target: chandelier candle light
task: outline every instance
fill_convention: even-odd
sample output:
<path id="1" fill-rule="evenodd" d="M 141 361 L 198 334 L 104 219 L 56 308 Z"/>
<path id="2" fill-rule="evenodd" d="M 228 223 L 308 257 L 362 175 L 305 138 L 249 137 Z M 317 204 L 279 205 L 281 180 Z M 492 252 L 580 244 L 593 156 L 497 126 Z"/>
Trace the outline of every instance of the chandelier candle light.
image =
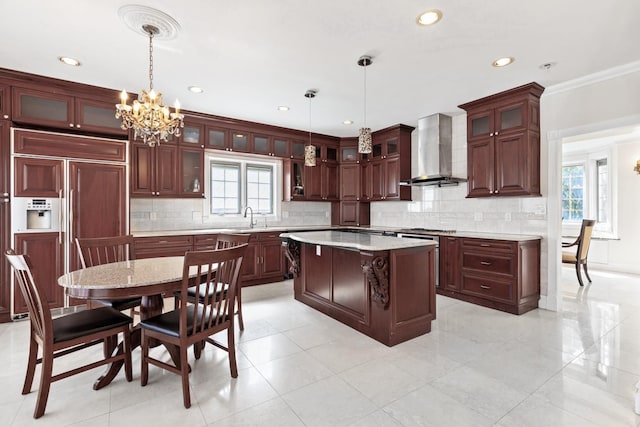
<path id="1" fill-rule="evenodd" d="M 372 60 L 371 56 L 365 56 L 360 57 L 356 63 L 364 68 L 364 117 L 363 126 L 364 127 L 360 128 L 358 140 L 358 152 L 361 153 L 367 154 L 372 152 L 372 140 L 371 129 L 368 127 L 366 127 L 366 67 L 372 64 Z"/>
<path id="2" fill-rule="evenodd" d="M 315 97 L 318 91 L 312 89 L 308 89 L 304 96 L 309 99 L 309 145 L 305 145 L 305 157 L 304 166 L 316 166 L 316 148 L 311 142 L 311 99 Z"/>
<path id="3" fill-rule="evenodd" d="M 142 90 L 138 100 L 134 100 L 132 106 L 127 105 L 127 92 L 123 90 L 121 94 L 121 103 L 116 105 L 115 119 L 122 118 L 121 129 L 134 129 L 134 140 L 140 136 L 145 143 L 152 147 L 163 141 L 167 141 L 169 135 L 179 136 L 184 125 L 183 121 L 184 115 L 180 114 L 179 105 L 177 99 L 175 105 L 175 112 L 171 112 L 169 107 L 162 104 L 162 94 L 153 90 L 153 37 L 160 31 L 156 26 L 146 24 L 142 28 L 149 36 L 149 91 Z"/>

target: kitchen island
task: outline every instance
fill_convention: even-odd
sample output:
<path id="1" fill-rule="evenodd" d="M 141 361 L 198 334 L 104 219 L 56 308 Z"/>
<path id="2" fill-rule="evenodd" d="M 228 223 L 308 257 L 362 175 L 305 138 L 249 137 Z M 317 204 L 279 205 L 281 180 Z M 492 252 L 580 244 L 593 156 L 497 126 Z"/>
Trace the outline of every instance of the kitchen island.
<path id="1" fill-rule="evenodd" d="M 294 278 L 294 295 L 296 299 L 386 345 L 392 346 L 431 331 L 431 321 L 435 319 L 435 243 L 427 240 L 412 240 L 393 237 L 341 231 L 286 232 L 281 235 Z"/>

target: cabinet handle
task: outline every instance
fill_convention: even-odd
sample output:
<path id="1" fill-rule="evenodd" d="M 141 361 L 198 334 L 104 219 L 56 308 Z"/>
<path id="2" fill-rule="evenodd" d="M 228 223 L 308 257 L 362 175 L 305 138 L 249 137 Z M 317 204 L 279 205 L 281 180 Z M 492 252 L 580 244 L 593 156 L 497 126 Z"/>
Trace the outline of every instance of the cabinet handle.
<path id="1" fill-rule="evenodd" d="M 481 261 L 480 264 L 485 266 L 489 266 L 493 264 L 491 262 Z"/>
<path id="2" fill-rule="evenodd" d="M 58 216 L 59 228 L 58 237 L 59 243 L 61 246 L 63 242 L 62 240 L 63 218 L 62 200 L 63 190 L 61 189 L 59 190 L 58 191 L 59 195 L 58 200 L 59 200 L 58 211 Z"/>
<path id="3" fill-rule="evenodd" d="M 73 222 L 74 218 L 73 213 L 74 213 L 73 194 L 74 190 L 72 189 L 70 190 L 69 191 L 69 213 L 68 211 L 69 218 L 69 222 L 68 222 L 70 229 L 68 230 L 68 234 L 70 239 L 70 243 L 73 244 L 73 238 L 72 233 L 73 235 L 73 229 L 70 227 L 73 227 Z"/>
<path id="4" fill-rule="evenodd" d="M 491 286 L 484 285 L 480 285 L 481 290 L 482 289 L 486 289 L 485 290 L 491 289 Z"/>
<path id="5" fill-rule="evenodd" d="M 492 247 L 490 246 L 492 245 L 483 243 L 479 245 L 482 247 Z"/>

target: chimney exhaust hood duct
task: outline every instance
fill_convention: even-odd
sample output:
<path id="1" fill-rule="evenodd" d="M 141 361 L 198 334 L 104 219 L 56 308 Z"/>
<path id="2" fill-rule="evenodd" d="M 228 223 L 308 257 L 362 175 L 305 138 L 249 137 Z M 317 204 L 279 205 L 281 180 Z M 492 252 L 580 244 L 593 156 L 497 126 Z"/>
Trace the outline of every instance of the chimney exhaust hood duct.
<path id="1" fill-rule="evenodd" d="M 419 119 L 417 129 L 417 143 L 412 140 L 412 179 L 401 184 L 420 186 L 426 185 L 453 186 L 467 179 L 452 177 L 452 117 L 442 114 L 434 114 Z"/>

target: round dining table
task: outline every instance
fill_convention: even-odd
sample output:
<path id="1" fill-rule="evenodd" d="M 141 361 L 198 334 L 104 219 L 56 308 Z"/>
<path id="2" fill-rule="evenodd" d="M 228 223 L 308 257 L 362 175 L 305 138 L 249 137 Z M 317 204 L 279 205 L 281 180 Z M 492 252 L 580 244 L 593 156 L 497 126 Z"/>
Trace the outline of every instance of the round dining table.
<path id="1" fill-rule="evenodd" d="M 141 259 L 104 264 L 70 272 L 59 277 L 58 284 L 65 288 L 65 294 L 71 297 L 81 299 L 120 299 L 134 297 L 142 297 L 142 302 L 140 308 L 140 319 L 143 320 L 162 313 L 163 307 L 163 295 L 172 295 L 174 291 L 179 290 L 182 284 L 184 256 L 179 256 Z M 108 369 L 94 384 L 93 388 L 97 390 L 109 384 L 117 374 L 124 363 L 120 361 L 111 365 Z M 141 331 L 139 327 L 133 327 L 131 339 L 133 349 L 141 344 Z M 164 344 L 176 365 L 180 367 L 180 361 L 178 349 L 170 345 Z M 114 343 L 108 343 L 106 351 L 110 353 L 124 350 L 122 344 Z M 196 273 L 194 270 L 190 275 L 194 286 Z"/>

